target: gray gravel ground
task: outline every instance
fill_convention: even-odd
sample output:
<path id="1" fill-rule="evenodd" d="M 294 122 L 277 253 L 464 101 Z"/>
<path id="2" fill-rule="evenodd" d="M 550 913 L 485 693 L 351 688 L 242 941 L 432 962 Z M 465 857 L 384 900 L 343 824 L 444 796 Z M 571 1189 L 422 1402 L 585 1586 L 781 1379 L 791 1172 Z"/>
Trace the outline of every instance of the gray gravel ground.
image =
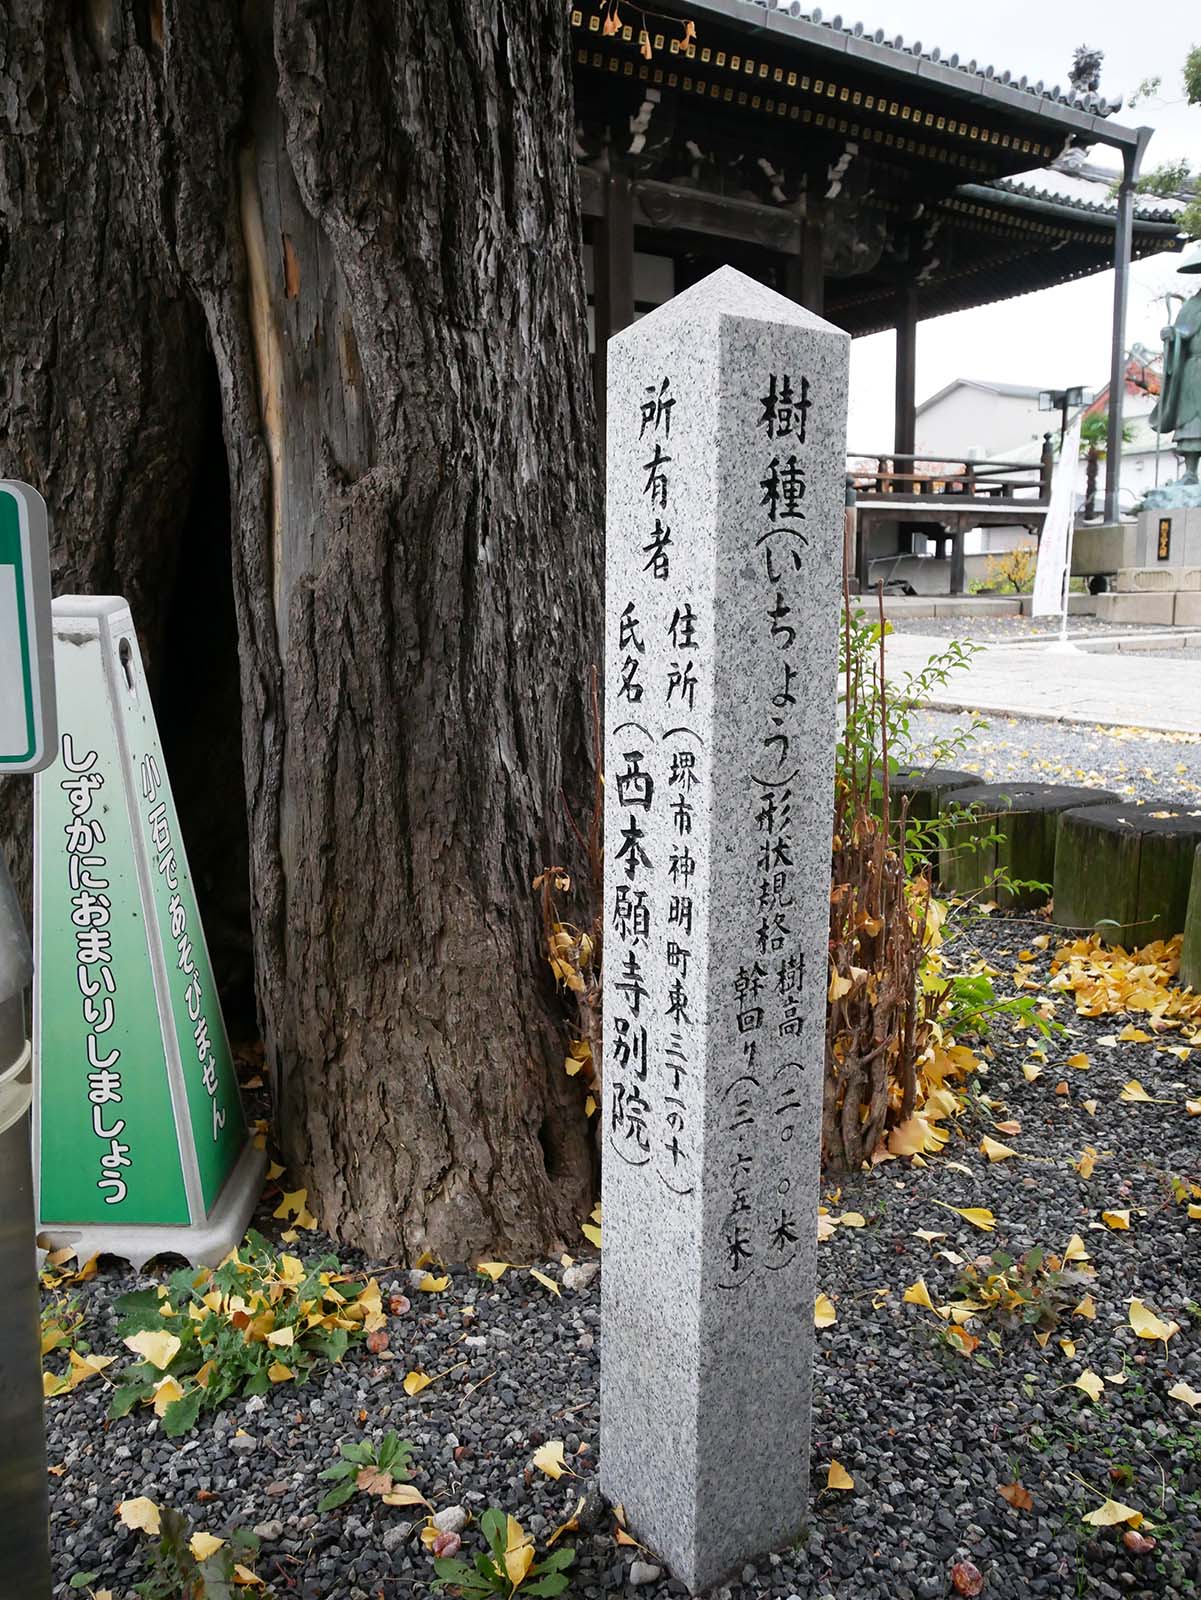
<path id="1" fill-rule="evenodd" d="M 1126 728 L 1090 727 L 1037 720 L 990 716 L 987 727 L 976 734 L 962 754 L 943 764 L 980 772 L 983 781 L 1018 779 L 1110 788 L 1119 794 L 1168 800 L 1174 803 L 1201 803 L 1201 735 L 1157 733 Z M 912 745 L 920 757 L 953 738 L 955 731 L 971 725 L 966 713 L 921 711 L 911 714 Z"/>
<path id="2" fill-rule="evenodd" d="M 921 1170 L 895 1160 L 844 1182 L 831 1210 L 862 1212 L 865 1228 L 840 1227 L 819 1250 L 819 1287 L 836 1302 L 837 1322 L 818 1334 L 810 1517 L 792 1549 L 748 1565 L 723 1598 L 928 1600 L 950 1594 L 951 1563 L 968 1556 L 986 1576 L 986 1596 L 1185 1597 L 1201 1582 L 1201 1416 L 1165 1393 L 1180 1378 L 1201 1389 L 1201 1226 L 1172 1195 L 1172 1178 L 1201 1182 L 1201 1123 L 1185 1116 L 1184 1097 L 1201 1095 L 1201 1049 L 1185 1063 L 1148 1042 L 1108 1045 L 1122 1019 L 1081 1020 L 1060 1000 L 1067 1033 L 1049 1043 L 1043 1076 L 1031 1084 L 1020 1073 L 1038 1039 L 1000 1022 L 984 1088 L 994 1104 L 967 1112 L 946 1153 Z M 338 1511 L 317 1514 L 318 1474 L 342 1441 L 395 1428 L 416 1448 L 416 1483 L 437 1507 L 501 1505 L 542 1537 L 565 1518 L 579 1493 L 588 1496 L 571 1594 L 590 1600 L 627 1593 L 658 1600 L 685 1592 L 664 1575 L 630 1588 L 636 1551 L 620 1548 L 594 1488 L 598 1443 L 599 1281 L 556 1298 L 517 1269 L 494 1285 L 464 1269 L 442 1295 L 418 1294 L 394 1265 L 381 1280 L 411 1295 L 412 1309 L 390 1322 L 392 1361 L 358 1352 L 320 1379 L 237 1404 L 178 1444 L 162 1437 L 148 1410 L 106 1424 L 107 1390 L 96 1380 L 48 1406 L 57 1594 L 79 1570 L 98 1570 L 120 1600 L 144 1572 L 145 1540 L 114 1522 L 115 1503 L 139 1493 L 183 1510 L 208 1531 L 266 1524 L 260 1571 L 276 1595 L 368 1599 L 431 1595 L 431 1567 L 408 1513 L 360 1496 Z M 921 1275 L 938 1304 L 952 1292 L 958 1271 L 937 1253 L 1060 1248 L 1077 1231 L 1095 1263 L 1096 1320 L 1069 1319 L 1075 1358 L 1019 1329 L 967 1358 L 939 1344 L 936 1319 L 901 1295 Z M 1111 1493 L 1155 1521 L 1156 1550 L 1131 1555 L 1114 1529 L 1089 1529 L 1080 1518 Z M 135 1277 L 111 1263 L 83 1290 L 93 1348 L 115 1351 L 113 1300 Z M 970 940 L 1007 976 L 1039 930 L 1025 920 L 980 922 Z M 1166 1347 L 1136 1338 L 1127 1323 L 1127 1298 L 1136 1295 L 1182 1328 Z M 561 1438 L 579 1479 L 551 1481 L 530 1466 L 535 1448 Z M 1024 1158 L 990 1165 L 976 1150 L 982 1134 L 1013 1117 L 1022 1133 L 1004 1137 Z M 412 1400 L 400 1388 L 410 1366 L 437 1373 L 467 1357 L 469 1364 Z M 1085 1369 L 1128 1376 L 1093 1405 L 1071 1382 Z M 982 1233 L 934 1202 L 993 1210 L 997 1232 Z M 853 1473 L 853 1492 L 822 1490 L 832 1457 Z M 1017 1481 L 1032 1492 L 1033 1510 L 1012 1510 L 997 1489 Z M 1164 1104 L 1122 1103 L 1118 1093 L 1132 1076 Z M 1099 1222 L 1103 1208 L 1131 1208 L 1130 1232 L 1112 1232 Z M 1088 1182 L 1071 1165 L 1088 1144 L 1104 1153 Z M 1081 1049 L 1091 1058 L 1087 1071 L 1059 1065 Z M 303 1235 L 305 1255 L 326 1247 L 321 1235 Z M 947 1235 L 930 1243 L 915 1236 L 920 1228 Z M 1031 971 L 1045 981 L 1046 956 Z M 558 1280 L 561 1262 L 541 1265 Z"/>

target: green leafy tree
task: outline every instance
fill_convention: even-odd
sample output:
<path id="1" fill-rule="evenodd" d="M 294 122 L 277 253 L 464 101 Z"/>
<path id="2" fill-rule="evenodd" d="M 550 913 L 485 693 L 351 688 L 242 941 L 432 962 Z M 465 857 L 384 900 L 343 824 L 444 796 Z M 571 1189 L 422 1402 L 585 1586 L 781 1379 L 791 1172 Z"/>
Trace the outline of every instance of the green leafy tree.
<path id="1" fill-rule="evenodd" d="M 1082 456 L 1087 455 L 1089 448 L 1095 446 L 1100 456 L 1105 457 L 1107 444 L 1109 417 L 1108 412 L 1092 414 L 1084 418 L 1081 425 L 1080 452 Z M 1124 422 L 1122 426 L 1122 441 L 1129 444 L 1133 438 L 1133 430 L 1130 424 Z"/>
<path id="2" fill-rule="evenodd" d="M 1191 237 L 1201 236 L 1201 198 L 1196 195 L 1197 177 L 1188 161 L 1182 160 L 1164 163 L 1144 176 L 1137 186 L 1140 191 L 1165 197 L 1185 199 L 1188 203 L 1180 216 L 1181 229 Z M 1187 54 L 1181 68 L 1181 77 L 1185 102 L 1191 106 L 1201 106 L 1201 45 L 1193 45 Z M 1142 80 L 1130 98 L 1130 106 L 1160 97 L 1163 87 L 1162 74 Z"/>

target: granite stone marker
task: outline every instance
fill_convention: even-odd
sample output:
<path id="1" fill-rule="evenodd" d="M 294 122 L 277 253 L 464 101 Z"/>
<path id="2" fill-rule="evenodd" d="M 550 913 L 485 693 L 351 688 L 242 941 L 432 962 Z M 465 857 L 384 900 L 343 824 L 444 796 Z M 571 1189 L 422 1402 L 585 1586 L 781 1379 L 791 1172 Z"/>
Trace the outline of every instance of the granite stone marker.
<path id="1" fill-rule="evenodd" d="M 610 341 L 608 359 L 604 1083 L 604 1270 L 601 1471 L 605 1494 L 624 1505 L 630 1527 L 695 1593 L 798 1534 L 807 1499 L 820 1113 L 822 1090 L 849 336 L 731 268 L 721 269 Z"/>

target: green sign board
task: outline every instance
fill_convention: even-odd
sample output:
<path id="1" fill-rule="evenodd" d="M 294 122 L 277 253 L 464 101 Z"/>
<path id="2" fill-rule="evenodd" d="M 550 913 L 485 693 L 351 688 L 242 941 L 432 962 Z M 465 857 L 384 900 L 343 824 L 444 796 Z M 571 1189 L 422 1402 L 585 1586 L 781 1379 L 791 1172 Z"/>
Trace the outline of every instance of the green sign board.
<path id="1" fill-rule="evenodd" d="M 0 775 L 37 770 L 52 758 L 55 741 L 55 703 L 51 638 L 46 506 L 40 494 L 27 484 L 0 480 Z"/>
<path id="2" fill-rule="evenodd" d="M 152 1249 L 124 1250 L 110 1241 L 124 1230 L 207 1229 L 235 1167 L 261 1168 L 259 1152 L 249 1151 L 238 1088 L 131 616 L 123 600 L 67 597 L 54 603 L 54 642 L 59 708 L 59 758 L 37 779 L 35 807 L 36 899 L 35 1056 L 39 1064 L 35 1124 L 42 1235 L 70 1229 L 103 1229 L 104 1247 L 132 1256 L 157 1253 Z M 161 1239 L 156 1248 L 188 1255 L 187 1241 Z M 240 1239 L 243 1215 L 229 1242 Z"/>

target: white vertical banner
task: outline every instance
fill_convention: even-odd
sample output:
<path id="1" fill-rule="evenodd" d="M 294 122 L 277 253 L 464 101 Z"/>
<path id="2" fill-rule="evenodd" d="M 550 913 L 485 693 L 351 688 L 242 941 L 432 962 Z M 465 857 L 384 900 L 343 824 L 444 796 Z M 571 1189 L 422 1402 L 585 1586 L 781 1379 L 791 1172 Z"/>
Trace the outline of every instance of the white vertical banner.
<path id="1" fill-rule="evenodd" d="M 1063 610 L 1070 576 L 1068 570 L 1075 511 L 1076 485 L 1082 419 L 1078 416 L 1068 428 L 1054 469 L 1050 501 L 1039 544 L 1033 592 L 1032 615 L 1037 616 L 1059 615 Z"/>

